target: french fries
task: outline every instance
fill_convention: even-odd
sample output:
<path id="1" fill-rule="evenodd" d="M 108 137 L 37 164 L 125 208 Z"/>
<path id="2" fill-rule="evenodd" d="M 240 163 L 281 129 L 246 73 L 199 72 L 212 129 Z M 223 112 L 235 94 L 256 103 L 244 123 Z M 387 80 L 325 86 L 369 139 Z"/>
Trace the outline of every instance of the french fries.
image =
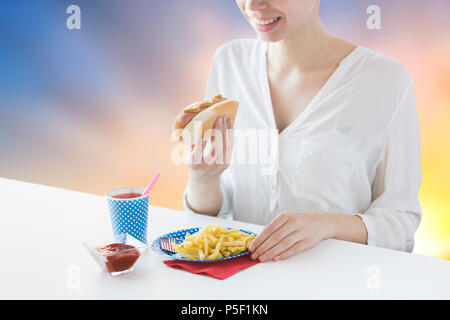
<path id="1" fill-rule="evenodd" d="M 199 260 L 220 258 L 238 254 L 248 249 L 251 242 L 255 237 L 255 235 L 251 235 L 241 231 L 238 229 L 228 229 L 212 224 L 214 225 L 208 225 L 191 235 L 186 233 L 185 240 L 180 244 L 173 244 L 173 246 L 178 253 L 185 258 Z"/>

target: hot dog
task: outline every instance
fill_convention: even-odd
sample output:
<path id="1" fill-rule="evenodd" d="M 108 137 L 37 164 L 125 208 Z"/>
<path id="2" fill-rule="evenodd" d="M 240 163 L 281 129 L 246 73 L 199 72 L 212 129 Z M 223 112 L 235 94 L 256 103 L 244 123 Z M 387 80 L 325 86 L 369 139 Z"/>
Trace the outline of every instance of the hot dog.
<path id="1" fill-rule="evenodd" d="M 234 121 L 238 109 L 239 103 L 236 101 L 223 97 L 220 94 L 210 99 L 194 103 L 186 107 L 176 116 L 173 127 L 173 138 L 178 141 L 183 141 L 188 144 L 195 144 L 202 136 L 206 135 L 206 138 L 209 138 L 208 130 L 213 128 L 215 120 L 220 116 L 225 116 Z"/>

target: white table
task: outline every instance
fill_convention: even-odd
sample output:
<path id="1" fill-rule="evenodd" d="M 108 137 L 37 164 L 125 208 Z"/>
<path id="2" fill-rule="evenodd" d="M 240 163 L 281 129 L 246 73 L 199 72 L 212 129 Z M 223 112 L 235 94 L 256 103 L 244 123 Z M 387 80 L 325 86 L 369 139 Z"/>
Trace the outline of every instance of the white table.
<path id="1" fill-rule="evenodd" d="M 106 202 L 103 197 L 6 179 L 0 179 L 1 246 L 0 261 L 0 299 L 199 299 L 332 299 L 336 298 L 371 299 L 410 298 L 450 298 L 450 261 L 334 240 L 324 241 L 311 249 L 286 261 L 261 263 L 239 272 L 226 280 L 219 280 L 170 268 L 164 264 L 162 258 L 149 249 L 131 273 L 116 277 L 103 273 L 82 245 L 81 241 L 112 233 Z M 153 239 L 161 234 L 177 229 L 214 223 L 260 232 L 263 226 L 220 219 L 151 206 L 149 220 L 149 239 Z"/>

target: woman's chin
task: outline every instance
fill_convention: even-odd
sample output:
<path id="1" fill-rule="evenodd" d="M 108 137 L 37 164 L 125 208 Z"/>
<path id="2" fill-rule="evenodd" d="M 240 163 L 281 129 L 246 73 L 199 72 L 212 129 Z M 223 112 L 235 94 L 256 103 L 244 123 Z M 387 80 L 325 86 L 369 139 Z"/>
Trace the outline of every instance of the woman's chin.
<path id="1" fill-rule="evenodd" d="M 259 39 L 266 42 L 277 42 L 282 40 L 285 38 L 284 35 L 278 34 L 270 34 L 257 32 L 257 35 L 258 39 Z"/>

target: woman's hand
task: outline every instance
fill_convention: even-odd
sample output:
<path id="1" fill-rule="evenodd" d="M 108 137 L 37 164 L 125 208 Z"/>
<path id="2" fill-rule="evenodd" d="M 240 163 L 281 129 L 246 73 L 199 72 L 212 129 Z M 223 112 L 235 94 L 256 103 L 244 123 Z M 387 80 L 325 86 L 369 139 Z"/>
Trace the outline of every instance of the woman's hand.
<path id="1" fill-rule="evenodd" d="M 189 177 L 187 189 L 187 205 L 193 210 L 198 213 L 214 216 L 218 214 L 223 202 L 222 193 L 220 185 L 220 176 L 229 165 L 233 148 L 233 125 L 232 120 L 228 120 L 223 117 L 218 117 L 215 122 L 212 132 L 211 140 L 206 141 L 202 140 L 197 144 L 191 148 L 191 152 L 187 156 L 187 160 L 189 168 Z"/>
<path id="2" fill-rule="evenodd" d="M 323 212 L 311 213 L 302 213 L 284 212 L 278 216 L 268 225 L 264 229 L 259 236 L 254 239 L 249 248 L 253 260 L 259 259 L 262 262 L 270 260 L 284 260 L 312 247 L 322 240 L 332 238 L 365 244 L 367 241 L 367 231 L 363 222 L 359 216 L 353 215 Z"/>
<path id="3" fill-rule="evenodd" d="M 229 165 L 233 148 L 233 121 L 222 116 L 216 119 L 212 132 L 211 140 L 201 140 L 195 145 L 191 146 L 191 151 L 188 155 L 187 160 L 191 176 L 200 179 L 218 178 L 221 174 Z"/>
<path id="4" fill-rule="evenodd" d="M 284 212 L 275 218 L 252 242 L 249 248 L 251 254 L 251 258 L 255 260 L 258 259 L 262 262 L 270 260 L 282 260 L 290 257 L 312 247 L 320 241 L 326 238 L 328 232 L 323 214 L 315 213 L 300 213 Z"/>

